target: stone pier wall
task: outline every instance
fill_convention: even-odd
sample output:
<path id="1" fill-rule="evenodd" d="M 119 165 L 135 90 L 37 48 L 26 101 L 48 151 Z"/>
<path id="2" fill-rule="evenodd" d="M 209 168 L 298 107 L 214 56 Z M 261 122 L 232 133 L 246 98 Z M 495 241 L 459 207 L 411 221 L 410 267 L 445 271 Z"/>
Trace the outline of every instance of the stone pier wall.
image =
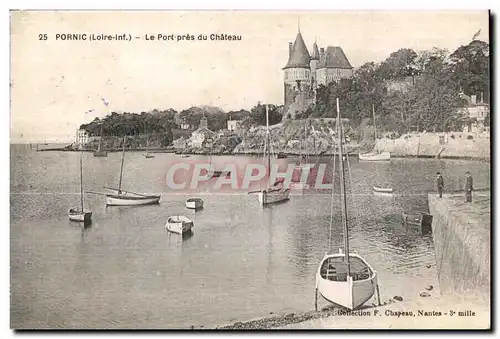
<path id="1" fill-rule="evenodd" d="M 434 216 L 432 225 L 437 267 L 441 291 L 444 294 L 452 294 L 482 299 L 489 303 L 490 294 L 490 192 L 475 192 L 472 203 L 466 204 L 464 194 L 443 195 L 441 199 L 435 194 L 429 194 L 429 205 L 430 213 Z"/>

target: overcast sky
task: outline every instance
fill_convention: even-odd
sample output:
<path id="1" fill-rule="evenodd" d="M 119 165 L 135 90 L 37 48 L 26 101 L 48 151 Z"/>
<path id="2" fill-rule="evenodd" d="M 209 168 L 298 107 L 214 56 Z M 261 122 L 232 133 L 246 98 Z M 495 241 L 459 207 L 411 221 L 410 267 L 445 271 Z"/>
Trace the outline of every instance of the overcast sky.
<path id="1" fill-rule="evenodd" d="M 11 141 L 72 141 L 79 124 L 107 115 L 107 109 L 100 97 L 107 99 L 111 111 L 141 112 L 156 108 L 181 110 L 197 105 L 214 105 L 226 110 L 248 109 L 260 102 L 283 104 L 283 68 L 287 61 L 289 40 L 293 42 L 297 33 L 297 24 L 300 17 L 300 30 L 310 52 L 315 38 L 320 48 L 330 45 L 341 46 L 353 66 L 357 67 L 368 61 L 381 61 L 398 48 L 411 48 L 417 51 L 434 47 L 446 48 L 451 51 L 470 42 L 474 33 L 481 29 L 480 40 L 488 41 L 488 13 L 464 11 L 389 12 L 385 11 L 299 12 L 207 12 L 174 12 L 170 11 L 146 12 L 15 12 L 11 14 Z M 55 41 L 56 33 L 128 34 L 141 37 L 130 42 Z M 145 41 L 144 36 L 158 33 L 179 35 L 188 34 L 207 34 L 209 41 Z M 210 41 L 211 33 L 242 35 L 242 41 Z M 47 40 L 39 40 L 39 34 L 47 34 Z M 90 109 L 95 111 L 90 114 L 84 114 Z"/>

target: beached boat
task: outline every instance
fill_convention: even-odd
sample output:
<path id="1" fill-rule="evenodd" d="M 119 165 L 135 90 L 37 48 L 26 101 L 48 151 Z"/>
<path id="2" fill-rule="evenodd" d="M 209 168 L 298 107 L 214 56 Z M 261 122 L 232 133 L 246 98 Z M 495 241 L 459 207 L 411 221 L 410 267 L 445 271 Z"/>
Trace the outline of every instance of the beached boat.
<path id="1" fill-rule="evenodd" d="M 372 150 L 374 151 L 363 154 L 359 154 L 358 156 L 360 161 L 390 161 L 390 152 L 380 152 L 378 148 L 377 139 L 377 132 L 375 120 L 375 114 L 374 107 L 372 104 L 373 118 L 374 133 L 375 145 L 375 150 Z"/>
<path id="2" fill-rule="evenodd" d="M 145 194 L 132 192 L 123 190 L 122 187 L 123 172 L 125 151 L 125 145 L 126 137 L 124 137 L 123 144 L 121 164 L 119 184 L 117 189 L 109 187 L 103 187 L 107 189 L 115 192 L 111 194 L 106 194 L 106 205 L 115 206 L 123 206 L 144 205 L 155 204 L 159 203 L 161 196 L 156 194 Z"/>
<path id="3" fill-rule="evenodd" d="M 189 158 L 190 156 L 186 154 L 182 154 L 181 157 L 182 158 Z"/>
<path id="4" fill-rule="evenodd" d="M 377 292 L 378 301 L 380 306 L 380 300 L 377 273 L 367 261 L 359 254 L 350 252 L 349 247 L 348 217 L 347 212 L 346 186 L 344 167 L 346 161 L 349 173 L 348 158 L 344 159 L 343 130 L 341 123 L 338 99 L 337 100 L 337 118 L 338 152 L 340 179 L 340 187 L 342 202 L 342 220 L 344 235 L 344 249 L 339 249 L 338 253 L 331 253 L 327 252 L 321 261 L 317 270 L 316 277 L 315 292 L 315 307 L 317 310 L 317 305 L 318 293 L 327 300 L 350 310 L 356 309 L 365 303 Z M 333 211 L 330 217 L 330 238 L 331 238 L 333 219 Z M 334 193 L 332 188 L 332 202 L 333 204 Z"/>
<path id="5" fill-rule="evenodd" d="M 284 180 L 278 180 L 271 186 L 269 182 L 266 189 L 248 193 L 257 193 L 259 203 L 263 206 L 271 204 L 279 203 L 284 202 L 288 200 L 290 195 L 290 189 L 284 189 L 283 184 Z M 269 121 L 268 107 L 266 104 L 266 126 L 267 130 L 266 135 L 265 150 L 265 154 L 267 154 L 267 165 L 266 170 L 268 179 L 270 175 L 271 163 L 271 150 L 270 140 Z"/>
<path id="6" fill-rule="evenodd" d="M 392 193 L 393 191 L 393 189 L 391 188 L 385 188 L 381 187 L 373 186 L 373 190 L 376 192 L 381 193 Z"/>
<path id="7" fill-rule="evenodd" d="M 101 123 L 101 129 L 99 139 L 98 149 L 95 151 L 94 152 L 94 157 L 106 157 L 108 156 L 108 152 L 107 151 L 102 149 L 103 130 L 103 123 Z"/>
<path id="8" fill-rule="evenodd" d="M 198 210 L 203 208 L 203 204 L 204 204 L 203 200 L 199 198 L 190 198 L 188 199 L 187 199 L 185 204 L 187 209 L 193 209 Z"/>
<path id="9" fill-rule="evenodd" d="M 88 223 L 91 221 L 92 213 L 90 210 L 84 209 L 84 202 L 83 179 L 83 162 L 82 158 L 84 153 L 80 152 L 80 206 L 78 207 L 71 208 L 68 213 L 69 220 L 80 222 Z"/>
<path id="10" fill-rule="evenodd" d="M 188 218 L 184 216 L 172 216 L 167 219 L 167 221 L 165 227 L 165 229 L 171 232 L 179 234 L 184 234 L 190 232 L 194 226 L 194 225 L 193 221 Z"/>

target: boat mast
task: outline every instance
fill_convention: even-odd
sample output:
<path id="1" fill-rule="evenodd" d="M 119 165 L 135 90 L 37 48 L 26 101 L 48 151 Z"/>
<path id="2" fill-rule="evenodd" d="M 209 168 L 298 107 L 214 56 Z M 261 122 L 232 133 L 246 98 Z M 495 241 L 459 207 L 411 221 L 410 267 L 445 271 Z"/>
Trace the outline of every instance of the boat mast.
<path id="1" fill-rule="evenodd" d="M 121 192 L 122 179 L 123 169 L 124 162 L 125 146 L 126 137 L 125 135 L 123 140 L 122 155 L 121 164 L 120 175 L 118 191 L 118 194 L 122 193 Z"/>
<path id="2" fill-rule="evenodd" d="M 373 121 L 374 130 L 375 144 L 376 151 L 378 152 L 377 137 L 377 132 L 375 118 L 374 104 L 372 104 Z"/>
<path id="3" fill-rule="evenodd" d="M 345 177 L 344 173 L 343 150 L 343 129 L 341 126 L 341 122 L 339 106 L 339 101 L 337 97 L 336 101 L 337 111 L 337 126 L 338 148 L 338 152 L 340 167 L 340 180 L 342 204 L 342 219 L 344 231 L 344 244 L 345 258 L 347 269 L 347 276 L 350 276 L 350 271 L 349 248 L 349 237 L 347 221 L 347 203 L 345 191 Z"/>
<path id="4" fill-rule="evenodd" d="M 98 148 L 98 152 L 101 152 L 101 146 L 103 134 L 103 123 L 101 122 L 100 136 L 99 141 Z"/>
<path id="5" fill-rule="evenodd" d="M 270 178 L 271 163 L 270 146 L 270 137 L 269 126 L 269 122 L 268 105 L 266 105 L 266 135 L 267 161 L 267 170 L 269 178 Z M 271 184 L 270 182 L 269 185 Z"/>
<path id="6" fill-rule="evenodd" d="M 84 211 L 84 202 L 83 185 L 83 167 L 82 156 L 83 152 L 81 150 L 80 152 L 80 182 L 81 200 L 81 208 L 82 214 Z"/>

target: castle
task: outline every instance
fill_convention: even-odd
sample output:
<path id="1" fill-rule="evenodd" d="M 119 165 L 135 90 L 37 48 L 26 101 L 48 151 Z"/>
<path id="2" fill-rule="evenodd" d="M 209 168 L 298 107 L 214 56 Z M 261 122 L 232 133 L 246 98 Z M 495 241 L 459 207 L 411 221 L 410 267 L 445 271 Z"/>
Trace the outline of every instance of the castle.
<path id="1" fill-rule="evenodd" d="M 334 81 L 338 82 L 343 78 L 352 78 L 353 74 L 353 68 L 348 60 L 341 47 L 337 46 L 328 46 L 326 49 L 322 48 L 319 49 L 315 41 L 310 55 L 299 30 L 294 43 L 289 42 L 289 59 L 284 69 L 284 109 L 293 117 L 297 113 L 304 110 L 311 104 L 315 102 L 317 88 L 321 85 L 325 85 Z"/>

